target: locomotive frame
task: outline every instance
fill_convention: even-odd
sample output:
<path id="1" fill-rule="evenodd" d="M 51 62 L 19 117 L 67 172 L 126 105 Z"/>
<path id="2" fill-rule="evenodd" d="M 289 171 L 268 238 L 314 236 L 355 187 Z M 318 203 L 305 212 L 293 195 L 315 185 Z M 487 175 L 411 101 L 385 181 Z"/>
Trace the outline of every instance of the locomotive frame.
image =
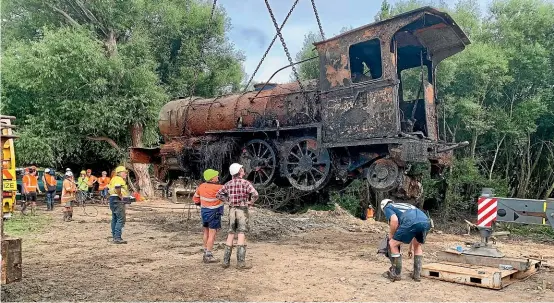
<path id="1" fill-rule="evenodd" d="M 193 98 L 175 100 L 165 104 L 160 113 L 159 126 L 165 142 L 162 147 L 153 149 L 131 148 L 131 162 L 155 163 L 157 179 L 167 179 L 171 171 L 200 177 L 201 169 L 206 168 L 206 161 L 202 164 L 201 146 L 211 145 L 223 153 L 215 165 L 224 172 L 230 162 L 241 162 L 244 166 L 248 177 L 258 188 L 272 185 L 291 186 L 301 192 L 317 191 L 332 186 L 345 186 L 355 178 L 365 178 L 374 191 L 385 192 L 407 201 L 417 200 L 422 194 L 421 182 L 409 169 L 413 163 L 430 163 L 434 174 L 451 164 L 452 150 L 468 144 L 440 142 L 436 108 L 436 68 L 441 61 L 463 50 L 471 42 L 449 15 L 427 6 L 389 19 L 364 26 L 314 44 L 319 56 L 320 76 L 317 80 L 277 85 L 269 82 L 257 86 L 255 91 L 209 99 Z M 402 71 L 412 68 L 421 68 L 420 88 L 415 100 L 407 100 L 403 90 Z M 217 143 L 230 138 L 236 143 L 232 148 L 217 148 Z"/>

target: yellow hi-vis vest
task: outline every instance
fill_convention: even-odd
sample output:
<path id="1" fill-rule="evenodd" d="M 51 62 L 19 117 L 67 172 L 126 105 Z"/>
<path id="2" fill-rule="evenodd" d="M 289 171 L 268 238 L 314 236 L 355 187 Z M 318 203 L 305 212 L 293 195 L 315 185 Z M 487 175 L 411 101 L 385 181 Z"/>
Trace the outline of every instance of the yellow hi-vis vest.
<path id="1" fill-rule="evenodd" d="M 113 196 L 118 196 L 116 189 L 116 186 L 121 186 L 121 192 L 123 197 L 128 197 L 129 195 L 128 187 L 126 182 L 123 178 L 119 176 L 114 176 L 116 177 L 112 178 L 108 186 L 110 195 Z"/>

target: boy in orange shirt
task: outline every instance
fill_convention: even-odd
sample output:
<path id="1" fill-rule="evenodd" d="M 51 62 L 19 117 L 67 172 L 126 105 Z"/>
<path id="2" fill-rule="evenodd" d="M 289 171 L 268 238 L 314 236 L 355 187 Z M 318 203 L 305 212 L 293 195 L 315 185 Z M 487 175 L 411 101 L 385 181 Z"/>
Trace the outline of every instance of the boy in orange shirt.
<path id="1" fill-rule="evenodd" d="M 223 202 L 216 198 L 216 194 L 223 186 L 219 184 L 219 172 L 212 169 L 208 169 L 203 174 L 206 182 L 201 184 L 200 184 L 193 197 L 194 204 L 201 206 L 201 217 L 204 230 L 203 231 L 204 254 L 203 259 L 204 263 L 210 263 L 217 262 L 212 253 L 213 246 L 215 241 L 217 230 L 221 228 L 221 217 L 223 214 L 224 209 Z"/>

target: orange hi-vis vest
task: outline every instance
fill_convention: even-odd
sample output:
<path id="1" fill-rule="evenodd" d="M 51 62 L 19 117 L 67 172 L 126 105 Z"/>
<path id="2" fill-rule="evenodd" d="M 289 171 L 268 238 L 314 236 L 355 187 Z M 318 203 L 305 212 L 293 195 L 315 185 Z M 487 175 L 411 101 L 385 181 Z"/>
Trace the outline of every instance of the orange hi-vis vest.
<path id="1" fill-rule="evenodd" d="M 217 193 L 223 186 L 223 185 L 211 183 L 202 183 L 197 189 L 193 198 L 194 203 L 200 203 L 202 208 L 209 208 L 214 209 L 220 207 L 224 203 L 215 197 Z"/>
<path id="2" fill-rule="evenodd" d="M 109 184 L 111 180 L 111 178 L 107 177 L 100 177 L 99 179 L 98 177 L 99 190 L 101 191 L 106 188 Z"/>
<path id="3" fill-rule="evenodd" d="M 63 182 L 63 187 L 62 192 L 61 203 L 64 203 L 69 202 L 75 200 L 75 193 L 77 190 L 77 188 L 75 184 L 72 180 L 66 179 Z"/>
<path id="4" fill-rule="evenodd" d="M 56 178 L 54 176 L 47 174 L 43 177 L 45 177 L 45 183 L 47 184 L 44 184 L 45 190 L 48 190 L 48 185 L 52 186 L 56 186 L 57 184 Z"/>
<path id="5" fill-rule="evenodd" d="M 30 175 L 25 175 L 22 180 L 25 192 L 29 193 L 32 192 L 36 192 L 38 187 L 38 180 L 37 176 L 33 176 L 29 174 Z"/>

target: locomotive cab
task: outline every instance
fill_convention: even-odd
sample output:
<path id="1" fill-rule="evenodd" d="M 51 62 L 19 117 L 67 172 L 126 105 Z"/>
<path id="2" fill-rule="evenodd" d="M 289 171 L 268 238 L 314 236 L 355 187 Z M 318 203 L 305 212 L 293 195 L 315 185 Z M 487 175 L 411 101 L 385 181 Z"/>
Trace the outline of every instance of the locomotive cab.
<path id="1" fill-rule="evenodd" d="M 323 114 L 323 141 L 332 146 L 350 145 L 356 141 L 395 136 L 402 134 L 412 135 L 438 142 L 439 139 L 436 112 L 435 71 L 440 61 L 463 50 L 470 42 L 463 32 L 448 15 L 429 7 L 425 7 L 384 21 L 364 26 L 315 44 L 319 55 L 320 65 L 320 83 Z"/>

